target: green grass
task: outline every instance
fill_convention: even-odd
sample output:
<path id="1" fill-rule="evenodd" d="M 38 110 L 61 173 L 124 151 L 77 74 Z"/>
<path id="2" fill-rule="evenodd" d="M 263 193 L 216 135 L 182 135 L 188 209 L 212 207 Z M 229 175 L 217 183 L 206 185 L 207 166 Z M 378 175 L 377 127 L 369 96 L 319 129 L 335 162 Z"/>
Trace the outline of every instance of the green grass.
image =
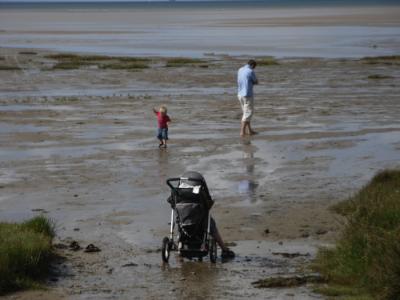
<path id="1" fill-rule="evenodd" d="M 62 69 L 66 70 L 77 69 L 81 68 L 83 66 L 87 66 L 91 65 L 96 66 L 103 69 L 117 69 L 121 70 L 123 69 L 127 70 L 140 69 L 148 68 L 149 66 L 145 63 L 151 60 L 146 58 L 134 57 L 118 57 L 112 56 L 90 55 L 82 55 L 63 53 L 65 54 L 57 54 L 47 55 L 46 58 L 47 58 L 59 61 L 53 66 L 53 69 Z"/>
<path id="2" fill-rule="evenodd" d="M 70 97 L 59 97 L 55 98 L 55 104 L 64 104 L 73 102 L 77 102 L 81 100 L 80 99 L 79 97 L 72 96 Z"/>
<path id="3" fill-rule="evenodd" d="M 65 61 L 67 62 L 62 62 L 56 63 L 53 67 L 53 69 L 61 69 L 66 70 L 79 69 L 80 67 L 88 65 L 88 63 L 81 61 Z"/>
<path id="4" fill-rule="evenodd" d="M 391 79 L 394 77 L 390 76 L 377 74 L 372 74 L 374 75 L 370 75 L 369 74 L 368 79 L 374 80 L 387 79 Z"/>
<path id="5" fill-rule="evenodd" d="M 71 60 L 76 59 L 80 56 L 73 54 L 53 54 L 49 55 L 46 55 L 45 58 L 57 60 Z"/>
<path id="6" fill-rule="evenodd" d="M 138 62 L 149 62 L 150 60 L 149 58 L 137 57 L 113 57 L 116 59 L 122 62 L 131 62 L 129 63 Z"/>
<path id="7" fill-rule="evenodd" d="M 37 55 L 37 52 L 31 51 L 20 51 L 19 54 L 24 55 Z"/>
<path id="8" fill-rule="evenodd" d="M 281 277 L 283 276 L 270 277 L 253 282 L 252 283 L 253 286 L 257 288 L 275 288 L 290 287 L 294 287 L 303 285 L 311 283 L 320 283 L 324 282 L 324 280 L 321 276 L 309 275 L 301 275 L 303 276 Z"/>
<path id="9" fill-rule="evenodd" d="M 257 64 L 257 66 L 266 66 L 279 65 L 278 61 L 275 58 L 271 57 L 266 57 L 264 58 L 260 58 L 256 60 Z"/>
<path id="10" fill-rule="evenodd" d="M 22 69 L 16 66 L 2 65 L 1 65 L 0 66 L 0 70 L 20 70 Z"/>
<path id="11" fill-rule="evenodd" d="M 50 261 L 53 253 L 52 246 L 52 240 L 54 237 L 54 225 L 50 220 L 43 216 L 39 216 L 22 223 L 0 223 L 0 295 L 9 292 L 21 289 L 30 288 L 34 288 L 40 286 L 40 281 L 48 274 Z"/>
<path id="12" fill-rule="evenodd" d="M 177 57 L 179 58 L 172 58 L 168 59 L 165 66 L 168 67 L 174 67 L 191 66 L 201 64 L 203 67 L 205 62 L 205 61 L 201 59 L 191 58 Z"/>
<path id="13" fill-rule="evenodd" d="M 94 55 L 86 55 L 68 54 L 54 54 L 45 56 L 47 58 L 62 61 L 99 61 L 108 60 L 112 59 L 108 56 Z"/>
<path id="14" fill-rule="evenodd" d="M 128 70 L 139 69 L 143 69 L 148 68 L 150 67 L 146 64 L 141 62 L 115 62 L 117 63 L 112 63 L 101 65 L 100 68 L 105 69 Z"/>
<path id="15" fill-rule="evenodd" d="M 368 64 L 379 64 L 396 65 L 400 64 L 400 55 L 394 55 L 392 56 L 385 56 L 369 57 L 365 57 L 361 59 L 361 62 Z"/>
<path id="16" fill-rule="evenodd" d="M 90 65 L 100 61 L 109 60 L 110 58 L 106 56 L 90 55 L 91 56 L 86 55 L 66 54 L 52 54 L 54 55 L 49 55 L 45 56 L 46 58 L 53 59 L 58 61 L 53 67 L 53 69 L 59 69 L 66 70 L 79 69 L 80 67 Z"/>
<path id="17" fill-rule="evenodd" d="M 347 223 L 341 237 L 333 249 L 320 249 L 314 267 L 318 271 L 333 285 L 359 290 L 361 295 L 370 296 L 375 299 L 391 300 L 400 298 L 400 170 L 387 170 L 378 174 L 364 187 L 355 195 L 333 207 L 336 212 L 346 217 Z"/>
<path id="18" fill-rule="evenodd" d="M 352 297 L 360 297 L 362 293 L 363 292 L 358 289 L 353 287 L 337 285 L 325 285 L 321 286 L 316 286 L 313 290 L 313 292 L 325 295 L 331 297 L 339 297 L 343 296 Z"/>

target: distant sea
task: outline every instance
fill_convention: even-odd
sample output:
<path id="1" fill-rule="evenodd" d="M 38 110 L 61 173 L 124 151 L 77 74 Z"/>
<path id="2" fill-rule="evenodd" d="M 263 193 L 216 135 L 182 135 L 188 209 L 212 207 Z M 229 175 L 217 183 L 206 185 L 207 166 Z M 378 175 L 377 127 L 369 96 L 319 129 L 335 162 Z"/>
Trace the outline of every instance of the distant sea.
<path id="1" fill-rule="evenodd" d="M 194 8 L 198 7 L 205 8 L 222 8 L 227 7 L 231 8 L 256 7 L 283 7 L 287 8 L 302 7 L 320 7 L 367 6 L 400 5 L 400 0 L 314 0 L 249 0 L 229 0 L 209 1 L 205 0 L 201 1 L 180 0 L 164 1 L 83 1 L 76 0 L 66 1 L 48 1 L 0 0 L 0 8 L 14 8 L 29 9 L 36 8 L 40 9 L 47 8 L 86 8 L 90 9 L 94 8 L 98 9 L 129 8 Z"/>
<path id="2" fill-rule="evenodd" d="M 397 55 L 400 51 L 400 0 L 302 0 L 214 1 L 116 2 L 31 2 L 15 2 L 0 0 L 0 48 L 44 49 L 58 51 L 115 55 L 150 56 L 180 56 L 201 57 L 205 55 L 216 54 L 288 57 L 356 57 L 386 55 Z"/>

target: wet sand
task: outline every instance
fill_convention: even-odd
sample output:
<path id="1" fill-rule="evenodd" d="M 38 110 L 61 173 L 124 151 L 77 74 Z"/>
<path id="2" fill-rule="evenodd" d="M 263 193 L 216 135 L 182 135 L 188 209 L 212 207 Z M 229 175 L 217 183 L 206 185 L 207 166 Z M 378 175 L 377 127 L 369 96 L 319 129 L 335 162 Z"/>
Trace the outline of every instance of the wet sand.
<path id="1" fill-rule="evenodd" d="M 215 56 L 208 58 L 208 68 L 193 67 L 165 68 L 165 58 L 155 58 L 150 68 L 137 71 L 107 70 L 85 67 L 79 70 L 50 70 L 53 61 L 44 56 L 50 53 L 42 51 L 35 55 L 19 54 L 21 50 L 1 48 L 0 55 L 7 64 L 18 63 L 22 71 L 0 71 L 0 220 L 17 221 L 43 212 L 56 221 L 58 242 L 66 244 L 75 239 L 83 246 L 92 243 L 101 248 L 101 252 L 92 254 L 60 250 L 67 260 L 57 265 L 58 282 L 51 282 L 46 298 L 89 299 L 186 299 L 190 298 L 225 299 L 322 299 L 307 287 L 287 289 L 255 289 L 250 282 L 272 275 L 304 274 L 304 264 L 314 258 L 316 247 L 333 243 L 342 221 L 328 210 L 329 206 L 352 194 L 368 181 L 374 173 L 388 167 L 399 167 L 400 155 L 400 89 L 398 64 L 366 64 L 360 60 L 328 59 L 279 59 L 279 65 L 256 68 L 261 85 L 256 87 L 256 110 L 254 125 L 259 134 L 250 138 L 239 139 L 240 110 L 235 94 L 235 71 L 244 63 L 241 57 Z M 167 235 L 170 209 L 166 201 L 169 192 L 164 180 L 188 170 L 197 170 L 203 174 L 216 201 L 213 213 L 223 236 L 238 254 L 232 262 L 212 264 L 208 262 L 181 262 L 173 257 L 169 266 L 163 265 L 158 250 L 163 236 Z M 155 136 L 155 122 L 151 108 L 166 103 L 173 122 L 170 128 L 170 143 L 168 150 L 159 150 Z M 43 299 L 43 292 L 27 292 L 5 297 L 11 299 Z M 282 257 L 275 252 L 302 254 L 295 258 Z M 384 79 L 367 79 L 372 74 L 386 75 Z"/>

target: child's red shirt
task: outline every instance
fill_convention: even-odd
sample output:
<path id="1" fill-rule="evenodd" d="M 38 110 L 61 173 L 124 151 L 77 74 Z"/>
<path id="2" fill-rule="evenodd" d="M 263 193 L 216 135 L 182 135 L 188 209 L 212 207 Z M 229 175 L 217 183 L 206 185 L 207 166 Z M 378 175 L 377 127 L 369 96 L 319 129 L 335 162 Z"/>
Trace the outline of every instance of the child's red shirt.
<path id="1" fill-rule="evenodd" d="M 156 112 L 158 123 L 158 128 L 168 128 L 168 126 L 167 122 L 169 122 L 171 121 L 168 115 L 167 114 L 163 115 L 160 112 Z"/>

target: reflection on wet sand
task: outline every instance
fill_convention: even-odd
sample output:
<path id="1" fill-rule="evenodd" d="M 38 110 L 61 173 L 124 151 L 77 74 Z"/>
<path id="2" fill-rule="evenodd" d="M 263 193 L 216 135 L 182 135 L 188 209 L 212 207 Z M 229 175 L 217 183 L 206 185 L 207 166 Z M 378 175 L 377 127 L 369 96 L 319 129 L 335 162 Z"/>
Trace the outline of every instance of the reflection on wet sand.
<path id="1" fill-rule="evenodd" d="M 168 149 L 160 149 L 160 152 L 159 150 L 157 158 L 158 160 L 159 177 L 160 182 L 164 182 L 167 180 L 169 173 L 169 156 Z"/>
<path id="2" fill-rule="evenodd" d="M 182 261 L 178 264 L 178 268 L 172 270 L 174 279 L 178 277 L 179 279 L 175 281 L 175 287 L 174 292 L 181 295 L 188 299 L 196 299 L 200 293 L 201 295 L 201 299 L 212 299 L 215 294 L 213 289 L 217 288 L 217 282 L 220 276 L 218 267 L 208 262 L 186 261 Z M 172 275 L 167 273 L 166 273 L 166 276 Z"/>
<path id="3" fill-rule="evenodd" d="M 257 181 L 255 177 L 255 168 L 256 162 L 255 164 L 254 154 L 257 150 L 257 148 L 251 144 L 251 139 L 242 139 L 241 144 L 241 148 L 243 152 L 243 157 L 242 161 L 245 167 L 245 179 L 239 181 L 238 186 L 238 192 L 246 196 L 246 200 L 247 200 L 251 203 L 257 202 L 256 191 L 258 185 Z"/>

